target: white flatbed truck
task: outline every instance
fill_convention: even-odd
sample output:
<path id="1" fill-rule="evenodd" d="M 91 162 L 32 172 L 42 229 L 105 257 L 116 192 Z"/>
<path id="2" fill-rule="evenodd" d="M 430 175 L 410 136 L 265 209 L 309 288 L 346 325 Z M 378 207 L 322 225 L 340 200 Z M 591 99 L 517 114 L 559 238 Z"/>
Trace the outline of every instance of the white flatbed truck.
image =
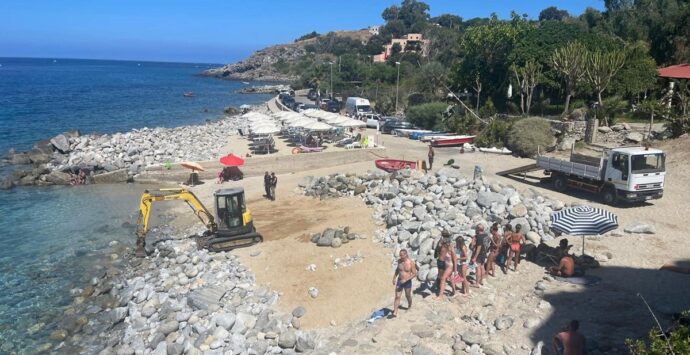
<path id="1" fill-rule="evenodd" d="M 575 188 L 599 194 L 606 204 L 613 205 L 619 202 L 639 202 L 662 198 L 665 176 L 665 155 L 662 150 L 642 147 L 621 147 L 611 149 L 605 149 L 600 158 L 571 153 L 570 160 L 538 155 L 534 164 L 497 173 L 497 175 L 507 175 L 523 173 L 538 170 L 544 170 L 545 175 L 550 175 L 555 190 L 563 192 L 570 188 Z"/>

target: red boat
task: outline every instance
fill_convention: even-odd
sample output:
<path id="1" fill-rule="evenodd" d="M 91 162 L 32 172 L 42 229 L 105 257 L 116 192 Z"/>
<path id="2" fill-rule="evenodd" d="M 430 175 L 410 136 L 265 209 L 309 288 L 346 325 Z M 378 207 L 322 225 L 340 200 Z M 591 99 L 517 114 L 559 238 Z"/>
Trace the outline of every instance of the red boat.
<path id="1" fill-rule="evenodd" d="M 381 159 L 379 160 L 375 160 L 376 167 L 387 172 L 392 172 L 400 170 L 405 168 L 414 169 L 416 168 L 416 162 L 412 161 L 401 160 L 391 159 Z"/>
<path id="2" fill-rule="evenodd" d="M 434 147 L 447 147 L 460 146 L 466 143 L 471 143 L 476 136 L 448 136 L 450 137 L 436 139 L 431 141 L 431 145 Z"/>

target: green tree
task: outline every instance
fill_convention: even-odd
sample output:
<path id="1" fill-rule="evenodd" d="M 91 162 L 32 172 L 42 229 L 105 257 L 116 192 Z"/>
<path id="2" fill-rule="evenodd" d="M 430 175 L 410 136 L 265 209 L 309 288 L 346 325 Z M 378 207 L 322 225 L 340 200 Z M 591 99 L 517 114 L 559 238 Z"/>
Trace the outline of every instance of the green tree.
<path id="1" fill-rule="evenodd" d="M 569 13 L 565 10 L 561 10 L 554 6 L 551 6 L 541 11 L 539 15 L 539 21 L 545 21 L 550 20 L 561 21 L 565 19 L 570 17 Z"/>
<path id="2" fill-rule="evenodd" d="M 551 57 L 551 61 L 554 69 L 559 73 L 565 82 L 565 90 L 566 94 L 565 105 L 563 116 L 568 113 L 571 98 L 575 95 L 577 86 L 584 78 L 586 74 L 586 69 L 587 61 L 586 50 L 583 45 L 578 42 L 570 42 L 565 46 L 554 51 Z"/>
<path id="3" fill-rule="evenodd" d="M 443 14 L 431 19 L 431 21 L 437 24 L 442 27 L 453 29 L 457 30 L 461 28 L 462 24 L 462 18 L 456 15 L 448 14 Z"/>
<path id="4" fill-rule="evenodd" d="M 528 61 L 524 66 L 518 67 L 516 64 L 511 66 L 515 81 L 519 90 L 520 100 L 520 108 L 523 115 L 529 115 L 534 91 L 535 87 L 539 84 L 542 74 L 541 75 L 542 70 L 541 65 L 533 61 Z"/>
<path id="5" fill-rule="evenodd" d="M 649 48 L 647 44 L 640 41 L 629 46 L 625 63 L 618 74 L 614 78 L 611 84 L 611 91 L 627 97 L 635 97 L 655 87 L 657 78 L 656 64 L 654 60 L 648 53 Z"/>
<path id="6" fill-rule="evenodd" d="M 420 127 L 427 129 L 441 128 L 443 123 L 444 113 L 448 109 L 448 104 L 440 102 L 433 102 L 425 104 L 410 107 L 406 113 L 406 117 L 408 121 Z"/>
<path id="7" fill-rule="evenodd" d="M 414 76 L 413 79 L 414 88 L 421 93 L 428 100 L 432 100 L 441 96 L 445 84 L 447 71 L 443 65 L 437 62 L 430 62 L 421 66 Z"/>
<path id="8" fill-rule="evenodd" d="M 668 336 L 659 335 L 659 329 L 653 329 L 648 333 L 647 342 L 640 339 L 626 339 L 625 343 L 629 350 L 634 355 L 666 355 L 672 352 L 676 354 L 690 354 L 690 329 L 686 326 L 678 326 L 670 332 Z M 686 317 L 690 312 L 686 311 L 681 314 Z"/>
<path id="9" fill-rule="evenodd" d="M 592 87 L 596 94 L 599 107 L 603 107 L 604 103 L 602 98 L 602 94 L 607 88 L 613 78 L 625 64 L 626 55 L 625 51 L 619 50 L 614 50 L 606 52 L 598 50 L 585 52 L 587 59 L 585 69 L 585 78 L 588 84 Z M 607 118 L 605 118 L 605 122 L 608 123 Z"/>
<path id="10" fill-rule="evenodd" d="M 297 38 L 294 42 L 297 42 L 313 38 L 320 36 L 316 31 L 313 31 Z"/>

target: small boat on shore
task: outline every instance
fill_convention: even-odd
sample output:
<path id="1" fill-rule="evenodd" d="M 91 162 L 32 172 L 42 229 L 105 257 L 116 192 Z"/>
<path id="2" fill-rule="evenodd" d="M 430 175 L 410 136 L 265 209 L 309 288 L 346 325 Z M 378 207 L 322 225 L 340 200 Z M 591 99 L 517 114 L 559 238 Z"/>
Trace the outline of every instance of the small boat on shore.
<path id="1" fill-rule="evenodd" d="M 400 170 L 406 168 L 412 169 L 416 169 L 416 162 L 412 161 L 401 160 L 393 159 L 380 159 L 375 161 L 376 167 L 387 172 L 392 172 Z"/>
<path id="2" fill-rule="evenodd" d="M 512 151 L 506 148 L 500 148 L 492 147 L 490 148 L 479 148 L 479 152 L 498 154 L 507 155 L 512 154 Z"/>
<path id="3" fill-rule="evenodd" d="M 471 143 L 476 136 L 448 136 L 446 137 L 442 137 L 431 140 L 431 145 L 434 147 L 451 147 L 464 145 L 466 143 Z"/>
<path id="4" fill-rule="evenodd" d="M 195 96 L 193 92 L 186 92 L 182 94 L 184 95 L 182 96 L 187 97 L 193 97 Z"/>

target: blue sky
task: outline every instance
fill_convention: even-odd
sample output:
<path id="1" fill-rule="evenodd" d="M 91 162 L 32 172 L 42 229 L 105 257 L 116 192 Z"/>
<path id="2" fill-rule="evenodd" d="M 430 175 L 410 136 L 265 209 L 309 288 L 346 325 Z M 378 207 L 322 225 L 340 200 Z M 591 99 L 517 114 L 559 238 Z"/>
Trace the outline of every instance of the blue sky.
<path id="1" fill-rule="evenodd" d="M 341 29 L 359 29 L 383 22 L 380 16 L 383 9 L 401 1 L 383 0 L 315 1 L 211 0 L 5 0 L 0 3 L 0 57 L 22 56 L 28 57 L 118 59 L 219 63 L 234 62 L 267 45 L 289 42 L 303 34 L 315 30 L 320 33 Z M 549 1 L 541 0 L 519 1 L 498 0 L 480 1 L 458 0 L 428 0 L 432 16 L 450 12 L 464 18 L 485 17 L 494 11 L 502 18 L 508 17 L 511 10 L 536 18 L 542 9 L 553 5 L 579 15 L 587 6 L 603 9 L 603 0 L 581 0 Z"/>

